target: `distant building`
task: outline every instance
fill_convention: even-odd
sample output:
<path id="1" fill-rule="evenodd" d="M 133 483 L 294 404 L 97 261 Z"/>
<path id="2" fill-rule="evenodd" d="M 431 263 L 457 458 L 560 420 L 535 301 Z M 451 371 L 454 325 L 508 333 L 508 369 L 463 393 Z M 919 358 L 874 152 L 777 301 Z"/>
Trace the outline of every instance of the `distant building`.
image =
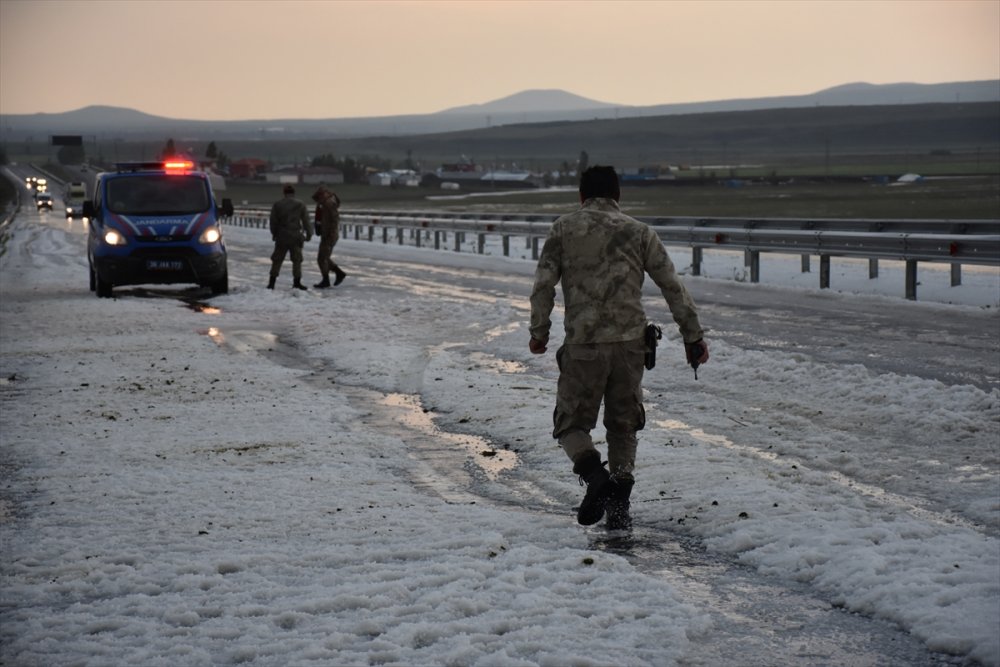
<path id="1" fill-rule="evenodd" d="M 341 170 L 331 167 L 308 167 L 288 166 L 271 171 L 258 173 L 258 177 L 269 183 L 313 185 L 317 184 L 336 185 L 344 183 L 344 176 Z"/>
<path id="2" fill-rule="evenodd" d="M 300 182 L 304 184 L 317 184 L 336 185 L 344 183 L 344 175 L 342 171 L 333 167 L 320 166 L 316 167 L 305 167 L 298 170 L 301 178 Z"/>
<path id="3" fill-rule="evenodd" d="M 642 184 L 650 184 L 670 180 L 675 180 L 676 176 L 669 165 L 647 165 L 638 167 L 626 167 L 621 169 L 619 173 L 619 177 L 622 183 L 631 185 Z"/>
<path id="4" fill-rule="evenodd" d="M 268 183 L 281 184 L 295 184 L 299 183 L 299 174 L 294 171 L 275 171 L 271 172 L 265 172 L 263 175 L 263 179 Z"/>
<path id="5" fill-rule="evenodd" d="M 545 186 L 545 175 L 519 169 L 516 165 L 511 169 L 497 169 L 487 170 L 464 157 L 459 163 L 443 164 L 434 172 L 432 178 L 439 183 L 449 182 L 463 186 L 517 188 L 536 188 Z M 426 180 L 432 175 L 424 175 Z"/>
<path id="6" fill-rule="evenodd" d="M 434 173 L 441 180 L 461 183 L 478 182 L 481 178 L 484 172 L 483 167 L 464 157 L 457 163 L 442 164 Z"/>
<path id="7" fill-rule="evenodd" d="M 378 172 L 369 174 L 368 179 L 369 185 L 387 187 L 391 186 L 396 187 L 416 187 L 420 185 L 420 177 L 414 170 L 400 169 L 393 169 L 391 170 Z"/>
<path id="8" fill-rule="evenodd" d="M 229 165 L 229 173 L 232 178 L 253 179 L 257 178 L 259 174 L 263 173 L 267 168 L 268 163 L 264 160 L 253 158 L 243 158 L 243 159 L 232 161 Z"/>
<path id="9" fill-rule="evenodd" d="M 478 181 L 482 185 L 494 185 L 508 188 L 512 187 L 531 188 L 543 187 L 544 183 L 543 176 L 527 171 L 516 171 L 494 170 L 483 173 Z"/>

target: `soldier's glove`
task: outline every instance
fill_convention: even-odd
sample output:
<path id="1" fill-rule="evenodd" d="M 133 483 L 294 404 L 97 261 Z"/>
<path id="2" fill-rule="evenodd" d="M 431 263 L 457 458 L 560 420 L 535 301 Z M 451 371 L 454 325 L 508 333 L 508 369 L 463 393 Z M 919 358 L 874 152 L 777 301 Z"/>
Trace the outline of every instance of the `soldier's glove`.
<path id="1" fill-rule="evenodd" d="M 702 339 L 691 343 L 685 343 L 685 348 L 687 360 L 693 369 L 697 380 L 697 370 L 700 365 L 708 361 L 709 357 L 707 343 Z"/>
<path id="2" fill-rule="evenodd" d="M 645 348 L 644 365 L 647 370 L 655 368 L 656 354 L 656 349 L 658 342 L 662 337 L 662 332 L 661 328 L 651 323 L 646 325 L 645 334 Z"/>
<path id="3" fill-rule="evenodd" d="M 529 350 L 534 354 L 540 354 L 544 353 L 547 349 L 547 340 L 541 341 L 533 337 L 529 341 Z"/>

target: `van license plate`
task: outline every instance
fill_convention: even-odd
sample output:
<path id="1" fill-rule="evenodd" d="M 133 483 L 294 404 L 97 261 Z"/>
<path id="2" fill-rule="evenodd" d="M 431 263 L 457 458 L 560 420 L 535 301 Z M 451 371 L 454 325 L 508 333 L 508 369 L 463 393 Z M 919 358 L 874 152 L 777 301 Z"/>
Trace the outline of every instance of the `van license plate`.
<path id="1" fill-rule="evenodd" d="M 174 260 L 147 260 L 147 270 L 174 271 L 178 271 L 182 270 L 184 266 L 182 261 Z"/>

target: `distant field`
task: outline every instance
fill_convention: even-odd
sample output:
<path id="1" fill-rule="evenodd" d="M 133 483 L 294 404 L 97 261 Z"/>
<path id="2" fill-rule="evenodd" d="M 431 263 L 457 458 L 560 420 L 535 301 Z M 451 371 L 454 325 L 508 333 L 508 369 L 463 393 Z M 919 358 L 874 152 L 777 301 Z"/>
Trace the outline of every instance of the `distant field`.
<path id="1" fill-rule="evenodd" d="M 307 164 L 311 157 L 329 154 L 368 165 L 401 165 L 407 157 L 425 173 L 466 156 L 486 167 L 511 168 L 515 166 L 537 172 L 574 169 L 583 151 L 591 164 L 611 164 L 620 169 L 652 165 L 671 168 L 684 184 L 625 188 L 624 207 L 638 215 L 793 217 L 959 218 L 1000 219 L 1000 103 L 949 103 L 939 104 L 804 108 L 694 114 L 613 120 L 514 124 L 474 130 L 424 135 L 315 140 L 280 139 L 228 141 L 223 136 L 178 140 L 178 146 L 194 155 L 203 155 L 210 140 L 232 160 L 253 156 L 278 165 Z M 444 210 L 561 211 L 576 205 L 573 192 L 541 193 L 533 191 L 500 196 L 485 192 L 462 199 L 427 199 L 449 193 L 415 188 L 387 188 L 356 185 L 337 187 L 346 207 L 418 208 Z M 153 160 L 165 143 L 129 141 L 95 136 L 85 147 L 90 160 Z M 237 203 L 268 205 L 280 196 L 280 188 L 271 184 L 230 182 L 227 195 Z M 10 143 L 5 149 L 10 160 L 40 163 L 53 160 L 53 151 L 40 136 L 33 142 Z M 923 182 L 898 186 L 887 184 L 907 172 L 925 176 Z M 724 187 L 723 181 L 753 182 L 742 187 Z M 299 194 L 307 201 L 311 188 L 303 185 Z"/>
<path id="2" fill-rule="evenodd" d="M 633 215 L 652 216 L 756 217 L 909 218 L 1000 219 L 1000 175 L 962 178 L 937 178 L 907 185 L 882 185 L 854 183 L 724 186 L 720 185 L 631 187 L 623 189 L 623 207 Z M 386 208 L 397 209 L 560 212 L 572 210 L 579 202 L 574 191 L 543 192 L 535 191 L 514 192 L 495 195 L 486 190 L 475 193 L 458 193 L 418 188 L 390 188 L 354 185 L 335 187 L 346 208 Z M 266 206 L 281 197 L 280 188 L 274 185 L 229 183 L 225 194 L 239 205 L 244 201 L 251 205 Z M 307 202 L 312 189 L 301 185 L 298 195 Z"/>

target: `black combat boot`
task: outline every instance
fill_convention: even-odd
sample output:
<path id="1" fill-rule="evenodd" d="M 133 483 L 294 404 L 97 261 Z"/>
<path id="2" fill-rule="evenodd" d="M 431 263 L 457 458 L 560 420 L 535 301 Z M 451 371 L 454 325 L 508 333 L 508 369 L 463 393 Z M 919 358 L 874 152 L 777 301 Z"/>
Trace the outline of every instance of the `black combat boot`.
<path id="1" fill-rule="evenodd" d="M 328 277 L 325 277 L 318 283 L 314 285 L 314 288 L 322 289 L 325 288 L 330 288 L 331 284 Z"/>
<path id="2" fill-rule="evenodd" d="M 582 525 L 591 525 L 597 523 L 604 516 L 606 503 L 614 485 L 607 470 L 603 466 L 599 453 L 595 452 L 589 452 L 575 462 L 573 472 L 580 476 L 581 485 L 586 484 L 587 490 L 577 514 L 578 523 Z"/>
<path id="3" fill-rule="evenodd" d="M 632 520 L 630 514 L 630 503 L 629 499 L 634 483 L 632 479 L 613 480 L 612 489 L 607 501 L 606 508 L 607 515 L 606 526 L 609 530 L 627 530 L 632 528 Z"/>
<path id="4" fill-rule="evenodd" d="M 293 282 L 293 287 L 300 290 L 307 290 L 308 288 L 304 285 L 302 284 L 300 279 L 298 279 Z"/>
<path id="5" fill-rule="evenodd" d="M 341 284 L 347 275 L 343 270 L 338 268 L 334 270 L 336 275 L 335 274 L 334 286 Z"/>
<path id="6" fill-rule="evenodd" d="M 267 288 L 273 290 L 275 286 L 276 281 L 276 277 L 274 276 L 270 276 Z"/>

